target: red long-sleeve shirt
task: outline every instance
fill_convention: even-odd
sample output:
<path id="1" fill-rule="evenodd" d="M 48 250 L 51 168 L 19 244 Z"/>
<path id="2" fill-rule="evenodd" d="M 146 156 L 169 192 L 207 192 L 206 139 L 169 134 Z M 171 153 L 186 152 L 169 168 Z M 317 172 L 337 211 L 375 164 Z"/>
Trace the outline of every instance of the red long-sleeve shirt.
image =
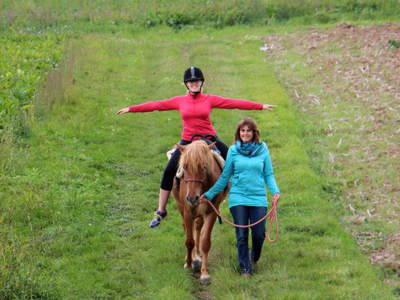
<path id="1" fill-rule="evenodd" d="M 211 134 L 215 136 L 216 132 L 211 123 L 210 118 L 212 108 L 249 110 L 262 110 L 264 105 L 246 100 L 232 99 L 218 96 L 199 93 L 195 99 L 192 94 L 188 93 L 187 95 L 177 96 L 170 99 L 159 101 L 155 101 L 129 107 L 129 112 L 142 112 L 161 111 L 178 110 L 181 114 L 183 126 L 182 139 L 189 141 L 192 135 L 197 134 L 202 134 L 204 135 Z"/>

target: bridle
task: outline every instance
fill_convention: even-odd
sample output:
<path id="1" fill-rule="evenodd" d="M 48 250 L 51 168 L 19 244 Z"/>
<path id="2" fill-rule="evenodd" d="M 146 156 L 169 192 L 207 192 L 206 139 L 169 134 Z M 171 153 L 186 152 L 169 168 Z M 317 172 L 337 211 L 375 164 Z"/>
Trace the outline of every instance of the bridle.
<path id="1" fill-rule="evenodd" d="M 187 182 L 198 182 L 203 183 L 203 182 L 205 179 L 207 175 L 207 168 L 204 168 L 205 172 L 203 179 L 194 179 L 196 178 L 186 179 L 185 176 L 185 170 L 183 167 L 183 178 L 187 184 Z"/>

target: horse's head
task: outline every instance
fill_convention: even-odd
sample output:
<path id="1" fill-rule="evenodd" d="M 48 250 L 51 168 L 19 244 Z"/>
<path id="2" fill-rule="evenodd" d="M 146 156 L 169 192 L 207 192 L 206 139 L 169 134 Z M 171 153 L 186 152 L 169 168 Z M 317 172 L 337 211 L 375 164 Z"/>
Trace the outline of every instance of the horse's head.
<path id="1" fill-rule="evenodd" d="M 215 144 L 215 143 L 208 145 L 203 141 L 196 141 L 186 146 L 176 144 L 181 152 L 181 155 L 179 163 L 179 167 L 184 169 L 184 179 L 186 183 L 186 201 L 192 206 L 198 206 L 201 194 L 204 193 L 203 188 L 207 182 L 207 172 L 213 172 L 213 157 L 211 150 Z"/>

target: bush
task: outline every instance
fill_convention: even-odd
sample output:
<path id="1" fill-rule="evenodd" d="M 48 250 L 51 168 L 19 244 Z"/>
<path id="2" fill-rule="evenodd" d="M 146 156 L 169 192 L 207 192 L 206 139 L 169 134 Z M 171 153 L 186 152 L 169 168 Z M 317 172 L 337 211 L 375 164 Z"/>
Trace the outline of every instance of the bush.
<path id="1" fill-rule="evenodd" d="M 37 33 L 27 34 L 21 30 L 19 34 L 12 34 L 0 36 L 0 43 L 4 48 L 4 55 L 0 56 L 0 88 L 0 134 L 3 132 L 7 124 L 13 123 L 14 132 L 17 134 L 27 134 L 27 129 L 24 123 L 26 118 L 25 113 L 32 105 L 33 97 L 37 86 L 40 81 L 45 79 L 49 70 L 57 67 L 61 56 L 63 36 L 53 35 L 55 34 Z"/>

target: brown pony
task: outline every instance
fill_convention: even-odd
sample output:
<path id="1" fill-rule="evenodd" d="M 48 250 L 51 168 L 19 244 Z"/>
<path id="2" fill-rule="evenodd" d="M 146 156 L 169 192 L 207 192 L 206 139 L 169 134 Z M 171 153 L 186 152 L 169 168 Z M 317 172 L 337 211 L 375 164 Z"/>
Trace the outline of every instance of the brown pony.
<path id="1" fill-rule="evenodd" d="M 214 158 L 211 150 L 215 143 L 208 145 L 203 141 L 196 141 L 186 146 L 177 145 L 182 154 L 179 163 L 179 167 L 183 168 L 184 172 L 180 185 L 174 185 L 172 192 L 177 204 L 178 209 L 182 217 L 182 224 L 186 234 L 185 244 L 187 249 L 186 262 L 184 267 L 192 270 L 201 266 L 201 281 L 204 283 L 209 281 L 210 277 L 208 270 L 208 256 L 211 246 L 211 234 L 217 215 L 211 206 L 207 203 L 203 203 L 199 204 L 200 196 L 209 190 L 215 183 L 221 174 L 221 170 L 218 164 Z M 220 204 L 227 196 L 229 189 L 226 189 L 211 200 L 214 205 L 218 210 Z M 200 247 L 203 254 L 203 258 L 200 257 Z"/>

